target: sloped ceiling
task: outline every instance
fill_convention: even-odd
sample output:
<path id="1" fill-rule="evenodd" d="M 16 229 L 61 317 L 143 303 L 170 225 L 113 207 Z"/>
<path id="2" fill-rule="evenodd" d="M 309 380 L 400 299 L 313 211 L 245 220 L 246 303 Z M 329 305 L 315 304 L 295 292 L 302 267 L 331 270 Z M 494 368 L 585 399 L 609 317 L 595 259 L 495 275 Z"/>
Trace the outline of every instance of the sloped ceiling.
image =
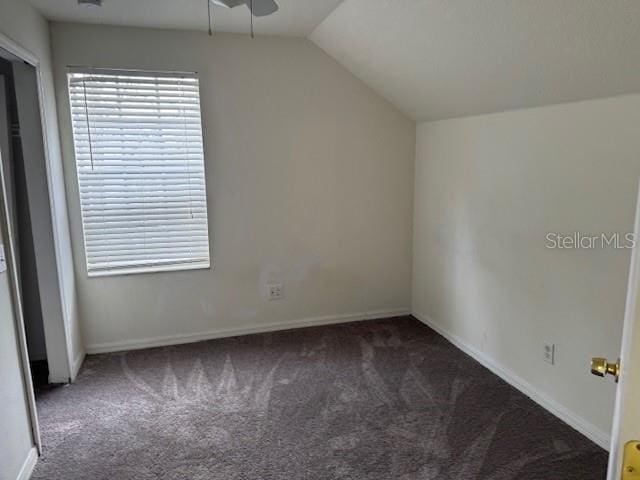
<path id="1" fill-rule="evenodd" d="M 640 92 L 640 0 L 345 0 L 310 35 L 311 40 L 416 121 L 440 119 Z"/>
<path id="2" fill-rule="evenodd" d="M 78 5 L 77 0 L 30 0 L 33 5 L 50 20 L 84 23 L 193 30 L 207 31 L 207 0 L 103 0 L 101 8 L 82 6 Z M 306 36 L 343 0 L 276 0 L 281 8 L 275 14 L 265 17 L 255 18 L 255 30 L 257 34 L 267 34 L 297 36 Z M 245 5 L 230 9 L 214 6 L 212 11 L 214 30 L 220 32 L 248 33 L 249 28 L 249 12 Z"/>

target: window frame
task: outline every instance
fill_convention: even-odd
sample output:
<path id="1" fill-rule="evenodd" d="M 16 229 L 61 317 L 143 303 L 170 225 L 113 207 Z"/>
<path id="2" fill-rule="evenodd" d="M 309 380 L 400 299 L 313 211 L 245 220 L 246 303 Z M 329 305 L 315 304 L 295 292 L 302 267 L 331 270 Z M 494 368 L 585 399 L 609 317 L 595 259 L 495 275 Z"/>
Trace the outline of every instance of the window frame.
<path id="1" fill-rule="evenodd" d="M 204 123 L 202 111 L 202 98 L 200 86 L 200 78 L 197 71 L 171 71 L 109 68 L 78 66 L 68 66 L 66 73 L 66 89 L 68 101 L 73 154 L 74 158 L 74 168 L 78 191 L 78 200 L 83 246 L 83 254 L 86 274 L 89 278 L 153 273 L 201 270 L 210 270 L 212 266 L 212 246 L 209 219 L 209 209 L 207 181 L 206 151 L 204 137 Z M 159 262 L 146 265 L 133 263 L 125 266 L 116 266 L 108 268 L 90 268 L 87 250 L 87 238 L 85 224 L 85 217 L 81 195 L 82 188 L 76 148 L 76 129 L 74 125 L 71 89 L 72 74 L 93 74 L 100 75 L 154 77 L 159 78 L 165 77 L 169 78 L 184 77 L 196 79 L 198 107 L 202 153 L 202 172 L 204 195 L 204 221 L 207 244 L 207 256 L 205 260 L 174 262 Z"/>

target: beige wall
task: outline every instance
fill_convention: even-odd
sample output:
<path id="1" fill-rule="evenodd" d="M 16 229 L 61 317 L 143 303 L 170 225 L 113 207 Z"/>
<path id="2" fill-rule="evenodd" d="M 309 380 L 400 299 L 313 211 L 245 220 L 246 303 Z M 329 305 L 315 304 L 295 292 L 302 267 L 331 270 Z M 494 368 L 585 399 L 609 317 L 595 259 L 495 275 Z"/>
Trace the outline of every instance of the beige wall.
<path id="1" fill-rule="evenodd" d="M 592 377 L 588 371 L 590 356 L 601 355 L 616 359 L 619 353 L 630 252 L 622 250 L 552 250 L 545 248 L 547 232 L 632 232 L 640 163 L 640 95 L 636 95 L 422 124 L 418 126 L 415 179 L 413 291 L 413 312 L 434 324 L 528 384 L 541 397 L 575 415 L 574 426 L 580 422 L 605 438 L 609 434 L 615 389 L 613 383 Z M 542 361 L 543 341 L 555 342 L 557 363 L 553 367 Z"/>
<path id="2" fill-rule="evenodd" d="M 22 48 L 28 50 L 39 61 L 43 99 L 42 106 L 46 120 L 46 145 L 48 157 L 47 168 L 50 206 L 55 212 L 53 218 L 45 208 L 41 209 L 43 217 L 31 219 L 40 230 L 33 232 L 41 236 L 47 235 L 47 252 L 36 252 L 40 283 L 50 287 L 41 292 L 45 313 L 45 329 L 51 381 L 66 382 L 73 373 L 73 366 L 81 360 L 84 350 L 77 312 L 75 283 L 69 229 L 63 169 L 61 158 L 52 71 L 49 24 L 28 2 L 20 0 L 3 0 L 0 4 L 0 32 Z M 49 230 L 40 228 L 49 224 Z M 54 251 L 57 259 L 52 256 Z"/>
<path id="3" fill-rule="evenodd" d="M 412 196 L 415 125 L 306 39 L 220 34 L 209 37 L 204 33 L 163 30 L 53 24 L 52 31 L 57 96 L 70 209 L 81 318 L 89 351 L 144 345 L 201 334 L 262 328 L 325 316 L 350 318 L 368 312 L 391 313 L 410 309 Z M 86 275 L 65 74 L 67 64 L 123 68 L 198 71 L 200 76 L 210 233 L 213 266 L 211 270 L 90 278 Z M 269 302 L 263 296 L 268 282 L 284 283 L 285 299 Z"/>

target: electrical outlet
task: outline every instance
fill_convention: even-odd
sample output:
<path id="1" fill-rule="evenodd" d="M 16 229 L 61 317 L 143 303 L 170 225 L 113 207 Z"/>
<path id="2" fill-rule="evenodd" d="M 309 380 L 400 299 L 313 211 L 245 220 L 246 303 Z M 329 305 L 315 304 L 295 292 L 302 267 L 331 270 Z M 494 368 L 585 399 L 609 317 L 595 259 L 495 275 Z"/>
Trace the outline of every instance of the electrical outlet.
<path id="1" fill-rule="evenodd" d="M 268 287 L 268 299 L 271 300 L 275 300 L 282 299 L 284 295 L 283 294 L 283 285 L 281 284 L 269 284 Z"/>
<path id="2" fill-rule="evenodd" d="M 544 361 L 552 365 L 554 365 L 555 361 L 555 346 L 553 343 L 545 342 L 543 344 L 543 357 Z"/>

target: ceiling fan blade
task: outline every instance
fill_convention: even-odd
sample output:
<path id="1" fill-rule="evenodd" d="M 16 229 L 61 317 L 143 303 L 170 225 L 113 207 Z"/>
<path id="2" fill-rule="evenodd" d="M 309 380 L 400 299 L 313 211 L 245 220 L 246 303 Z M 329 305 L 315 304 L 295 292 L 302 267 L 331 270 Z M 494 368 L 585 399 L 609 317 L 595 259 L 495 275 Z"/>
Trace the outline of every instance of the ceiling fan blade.
<path id="1" fill-rule="evenodd" d="M 269 15 L 277 11 L 279 8 L 277 4 L 274 0 L 245 0 L 245 2 L 252 12 L 253 16 L 259 17 Z"/>
<path id="2" fill-rule="evenodd" d="M 246 0 L 211 0 L 214 4 L 220 6 L 228 8 L 232 8 L 241 5 L 246 4 Z"/>

